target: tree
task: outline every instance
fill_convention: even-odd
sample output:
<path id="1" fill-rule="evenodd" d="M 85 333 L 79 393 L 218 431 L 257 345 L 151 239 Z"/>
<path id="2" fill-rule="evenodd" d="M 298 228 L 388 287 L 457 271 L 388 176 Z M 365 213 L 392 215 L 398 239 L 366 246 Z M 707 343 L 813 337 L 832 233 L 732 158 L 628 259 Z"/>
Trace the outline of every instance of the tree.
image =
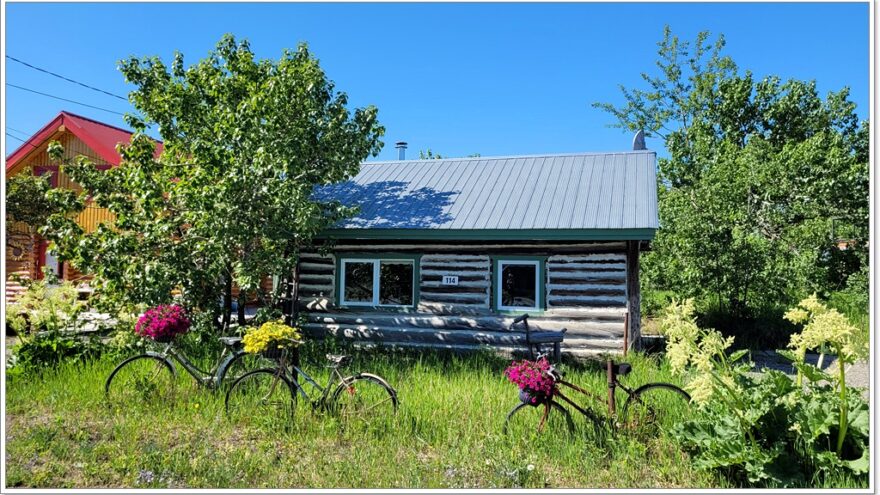
<path id="1" fill-rule="evenodd" d="M 444 157 L 438 153 L 434 154 L 429 148 L 427 151 L 419 150 L 419 158 L 420 160 L 443 159 Z"/>
<path id="2" fill-rule="evenodd" d="M 316 186 L 338 182 L 356 174 L 363 159 L 379 153 L 384 128 L 378 123 L 376 107 L 347 110 L 347 95 L 336 90 L 304 43 L 294 51 L 286 50 L 278 61 L 256 60 L 247 42 L 226 34 L 207 58 L 186 68 L 183 55 L 177 52 L 169 68 L 158 58 L 130 58 L 119 63 L 126 80 L 137 87 L 128 97 L 143 118 L 125 117 L 135 133 L 129 146 L 121 147 L 122 165 L 102 173 L 83 160 L 67 166 L 68 172 L 98 204 L 116 214 L 116 223 L 86 235 L 70 220 L 55 215 L 50 230 L 63 255 L 81 269 L 95 274 L 97 291 L 113 302 L 155 304 L 169 300 L 173 290 L 179 290 L 189 307 L 216 315 L 222 296 L 224 324 L 230 320 L 233 283 L 240 287 L 239 304 L 241 318 L 246 294 L 255 292 L 272 304 L 285 297 L 290 305 L 289 283 L 281 283 L 271 294 L 260 290 L 260 280 L 269 274 L 286 281 L 294 269 L 300 247 L 308 245 L 314 236 L 352 210 L 334 202 L 321 202 L 311 196 Z M 155 143 L 144 134 L 147 124 L 157 124 L 164 148 L 160 157 L 154 158 Z"/>
<path id="3" fill-rule="evenodd" d="M 859 121 L 846 89 L 820 97 L 814 81 L 781 80 L 773 75 L 757 81 L 749 70 L 742 74 L 730 57 L 723 55 L 724 37 L 709 43 L 709 33 L 701 32 L 693 43 L 679 40 L 667 27 L 659 45 L 658 76 L 642 74 L 648 89 L 621 89 L 626 104 L 595 103 L 616 118 L 615 126 L 633 131 L 640 129 L 663 140 L 670 157 L 658 159 L 660 228 L 654 243 L 654 250 L 645 257 L 646 278 L 651 285 L 674 290 L 682 296 L 712 296 L 719 309 L 743 317 L 758 308 L 788 302 L 814 291 L 825 292 L 842 288 L 848 277 L 867 261 L 868 219 L 868 123 Z M 850 240 L 855 248 L 844 252 L 836 248 L 837 236 Z"/>
<path id="4" fill-rule="evenodd" d="M 426 150 L 428 151 L 419 150 L 419 159 L 422 160 L 441 159 L 450 158 L 447 156 L 443 156 L 438 153 L 434 154 L 431 149 Z M 473 158 L 482 156 L 478 153 L 468 154 L 466 158 Z"/>
<path id="5" fill-rule="evenodd" d="M 47 175 L 34 176 L 32 170 L 28 169 L 9 178 L 6 185 L 6 200 L 7 230 L 16 222 L 20 222 L 26 226 L 30 232 L 34 233 L 44 226 L 52 214 L 63 212 L 76 204 L 76 199 L 62 191 L 49 193 L 53 190 Z"/>

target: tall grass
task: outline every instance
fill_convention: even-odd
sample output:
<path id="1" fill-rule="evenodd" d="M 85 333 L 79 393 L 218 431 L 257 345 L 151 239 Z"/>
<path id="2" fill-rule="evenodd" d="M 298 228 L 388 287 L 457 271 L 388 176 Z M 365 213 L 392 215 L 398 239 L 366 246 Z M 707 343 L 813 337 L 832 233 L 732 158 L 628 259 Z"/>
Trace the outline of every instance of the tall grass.
<path id="1" fill-rule="evenodd" d="M 301 400 L 292 417 L 266 417 L 258 414 L 231 420 L 224 415 L 223 394 L 198 388 L 186 374 L 178 378 L 178 391 L 173 403 L 153 403 L 138 407 L 108 407 L 103 398 L 103 382 L 116 363 L 108 357 L 80 365 L 66 364 L 41 374 L 15 377 L 7 383 L 7 478 L 9 486 L 36 487 L 419 487 L 423 488 L 666 487 L 724 486 L 724 481 L 694 468 L 672 440 L 662 436 L 643 440 L 623 434 L 596 436 L 576 414 L 575 423 L 581 427 L 572 439 L 552 430 L 526 438 L 503 436 L 501 430 L 506 413 L 517 403 L 517 390 L 500 373 L 509 362 L 490 353 L 461 356 L 426 353 L 358 353 L 349 371 L 371 371 L 382 375 L 399 391 L 399 413 L 387 422 L 367 428 L 342 423 L 332 416 L 313 412 Z M 665 367 L 650 357 L 632 355 L 633 372 L 621 380 L 634 385 L 652 381 L 676 381 Z M 567 378 L 602 395 L 607 390 L 600 364 L 564 364 Z M 322 347 L 315 345 L 303 352 L 303 364 L 323 384 L 327 377 Z"/>

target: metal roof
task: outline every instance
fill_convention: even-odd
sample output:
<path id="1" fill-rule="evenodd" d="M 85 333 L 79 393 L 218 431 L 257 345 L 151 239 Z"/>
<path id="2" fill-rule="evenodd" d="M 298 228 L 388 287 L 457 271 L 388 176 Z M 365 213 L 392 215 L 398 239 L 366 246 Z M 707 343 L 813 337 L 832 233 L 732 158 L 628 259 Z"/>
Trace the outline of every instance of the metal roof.
<path id="1" fill-rule="evenodd" d="M 659 226 L 656 189 L 656 154 L 651 151 L 466 158 L 372 162 L 362 164 L 360 172 L 350 180 L 322 188 L 315 193 L 320 200 L 336 199 L 347 205 L 359 205 L 359 214 L 336 225 L 330 232 L 352 237 L 358 232 L 372 231 L 364 237 L 392 237 L 397 233 L 405 233 L 411 238 L 420 236 L 420 232 L 433 230 L 435 235 L 466 232 L 476 239 L 483 232 L 558 232 L 565 238 L 588 238 L 590 233 L 602 232 L 600 237 L 651 238 Z"/>

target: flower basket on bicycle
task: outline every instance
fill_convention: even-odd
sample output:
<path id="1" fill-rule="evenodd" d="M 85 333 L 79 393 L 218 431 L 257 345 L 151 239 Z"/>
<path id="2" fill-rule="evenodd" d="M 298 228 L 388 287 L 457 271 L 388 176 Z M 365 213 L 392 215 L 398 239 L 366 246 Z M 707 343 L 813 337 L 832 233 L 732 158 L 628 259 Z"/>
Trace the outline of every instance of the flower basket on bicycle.
<path id="1" fill-rule="evenodd" d="M 298 329 L 284 324 L 282 321 L 270 321 L 262 325 L 258 328 L 248 331 L 242 340 L 243 348 L 245 352 L 252 354 L 260 354 L 269 359 L 280 359 L 288 349 L 296 348 L 302 341 L 302 336 Z"/>
<path id="2" fill-rule="evenodd" d="M 161 343 L 168 343 L 174 340 L 178 336 L 187 333 L 191 325 L 184 308 L 178 305 L 160 305 L 146 311 L 138 320 L 135 326 L 135 333 L 141 336 L 155 341 Z"/>
<path id="3" fill-rule="evenodd" d="M 535 390 L 527 389 L 521 389 L 519 395 L 520 401 L 531 406 L 536 407 L 543 404 L 547 401 L 549 396 L 541 392 Z"/>
<path id="4" fill-rule="evenodd" d="M 525 360 L 513 363 L 506 369 L 504 373 L 506 377 L 520 388 L 520 392 L 519 397 L 522 402 L 534 406 L 543 404 L 552 396 L 555 385 L 554 379 L 546 373 L 550 369 L 550 365 L 546 358 L 542 358 L 536 361 L 531 361 Z"/>

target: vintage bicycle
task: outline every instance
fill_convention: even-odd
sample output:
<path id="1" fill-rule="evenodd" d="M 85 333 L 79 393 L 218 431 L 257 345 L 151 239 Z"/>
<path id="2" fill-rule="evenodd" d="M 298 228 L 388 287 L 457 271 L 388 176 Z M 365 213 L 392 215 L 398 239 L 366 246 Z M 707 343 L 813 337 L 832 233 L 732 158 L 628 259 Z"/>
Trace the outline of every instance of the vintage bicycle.
<path id="1" fill-rule="evenodd" d="M 276 359 L 277 365 L 271 368 L 263 368 L 246 373 L 233 382 L 226 395 L 225 404 L 227 415 L 231 417 L 262 414 L 277 416 L 292 414 L 295 409 L 298 397 L 303 399 L 315 410 L 324 410 L 336 414 L 344 420 L 357 420 L 368 423 L 374 420 L 380 420 L 396 413 L 399 402 L 396 390 L 383 378 L 375 374 L 363 372 L 345 376 L 339 371 L 351 363 L 351 356 L 326 354 L 330 371 L 325 387 L 321 385 L 300 367 L 291 360 L 291 349 L 285 348 L 267 356 Z M 311 395 L 306 389 L 307 384 L 311 390 Z M 291 341 L 297 345 L 301 342 Z"/>
<path id="2" fill-rule="evenodd" d="M 174 362 L 178 363 L 195 381 L 199 385 L 211 389 L 219 389 L 221 385 L 230 383 L 248 371 L 266 366 L 268 362 L 261 357 L 245 353 L 241 345 L 242 337 L 232 336 L 217 339 L 224 347 L 210 371 L 199 369 L 173 341 L 166 342 L 162 352 L 150 351 L 125 359 L 110 373 L 105 384 L 105 397 L 108 402 L 116 404 L 123 404 L 136 401 L 162 403 L 173 399 L 178 375 Z"/>
<path id="3" fill-rule="evenodd" d="M 586 418 L 594 432 L 601 432 L 606 428 L 621 429 L 645 435 L 653 435 L 670 427 L 689 413 L 690 395 L 676 385 L 660 382 L 648 383 L 633 389 L 620 382 L 619 378 L 630 373 L 631 365 L 627 363 L 616 363 L 609 359 L 605 363 L 608 388 L 607 399 L 563 379 L 563 373 L 551 365 L 544 373 L 554 381 L 551 393 L 545 397 L 533 397 L 537 400 L 532 404 L 530 396 L 523 396 L 522 403 L 514 407 L 507 415 L 503 429 L 504 434 L 541 433 L 545 428 L 574 434 L 576 427 L 567 405 Z M 590 406 L 577 403 L 561 391 L 564 387 L 585 396 L 595 403 L 604 403 L 608 410 L 606 417 Z M 616 397 L 618 390 L 625 394 L 623 406 L 618 415 Z M 546 359 L 546 354 L 540 354 L 537 359 Z"/>

